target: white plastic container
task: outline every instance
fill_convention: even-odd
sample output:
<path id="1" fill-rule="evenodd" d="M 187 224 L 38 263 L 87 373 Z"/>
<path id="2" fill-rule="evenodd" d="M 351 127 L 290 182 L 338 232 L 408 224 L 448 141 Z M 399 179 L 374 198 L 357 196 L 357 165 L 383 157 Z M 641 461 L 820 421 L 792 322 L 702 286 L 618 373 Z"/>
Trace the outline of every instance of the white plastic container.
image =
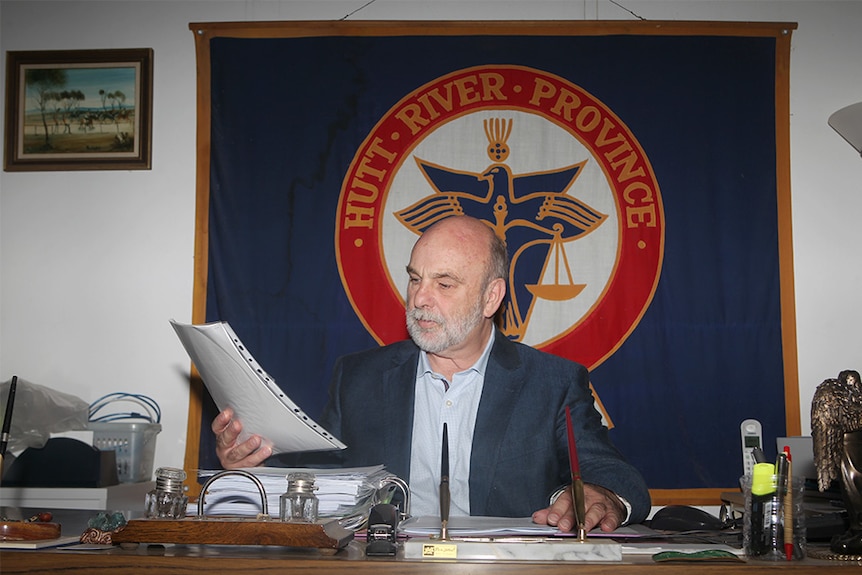
<path id="1" fill-rule="evenodd" d="M 157 423 L 135 422 L 89 422 L 88 426 L 94 432 L 93 445 L 103 451 L 115 450 L 118 470 L 118 478 L 121 483 L 136 483 L 152 480 L 156 441 L 157 436 L 161 429 L 161 425 Z"/>

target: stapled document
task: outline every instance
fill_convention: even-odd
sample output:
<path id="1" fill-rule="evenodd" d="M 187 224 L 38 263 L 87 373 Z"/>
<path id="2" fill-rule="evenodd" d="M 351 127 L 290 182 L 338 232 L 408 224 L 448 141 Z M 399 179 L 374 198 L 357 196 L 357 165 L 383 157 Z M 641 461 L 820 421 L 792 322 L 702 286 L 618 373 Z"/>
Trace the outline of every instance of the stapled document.
<path id="1" fill-rule="evenodd" d="M 271 445 L 274 454 L 279 453 L 344 449 L 345 445 L 313 420 L 298 407 L 256 361 L 239 339 L 227 322 L 216 322 L 199 325 L 182 324 L 171 320 L 171 324 L 201 376 L 205 385 L 220 411 L 230 406 L 243 426 L 242 441 L 254 434 L 259 435 Z"/>

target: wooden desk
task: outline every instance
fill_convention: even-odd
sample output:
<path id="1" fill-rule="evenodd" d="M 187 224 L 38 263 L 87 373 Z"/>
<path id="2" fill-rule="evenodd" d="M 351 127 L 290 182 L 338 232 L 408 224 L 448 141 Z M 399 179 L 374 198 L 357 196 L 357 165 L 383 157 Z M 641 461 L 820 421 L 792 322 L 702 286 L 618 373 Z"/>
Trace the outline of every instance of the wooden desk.
<path id="1" fill-rule="evenodd" d="M 654 563 L 649 556 L 625 556 L 622 563 L 528 563 L 409 561 L 398 558 L 365 558 L 363 542 L 354 541 L 334 555 L 322 555 L 314 551 L 294 550 L 277 547 L 197 546 L 140 547 L 135 550 L 125 550 L 117 547 L 100 551 L 52 550 L 0 551 L 0 569 L 4 575 L 19 574 L 56 573 L 61 570 L 64 575 L 89 575 L 94 572 L 131 574 L 174 573 L 242 573 L 271 574 L 300 572 L 312 575 L 343 574 L 349 572 L 354 575 L 570 575 L 575 571 L 580 575 L 654 574 L 659 575 L 689 575 L 693 572 L 703 575 L 760 574 L 776 575 L 777 571 L 801 574 L 857 573 L 862 563 L 807 559 L 799 562 L 700 563 Z"/>

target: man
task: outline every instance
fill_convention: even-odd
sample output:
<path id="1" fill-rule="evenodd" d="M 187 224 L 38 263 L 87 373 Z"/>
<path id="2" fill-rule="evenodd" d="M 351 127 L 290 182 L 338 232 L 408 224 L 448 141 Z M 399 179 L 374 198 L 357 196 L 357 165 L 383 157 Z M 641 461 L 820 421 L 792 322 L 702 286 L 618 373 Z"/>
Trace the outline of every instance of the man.
<path id="1" fill-rule="evenodd" d="M 452 515 L 531 516 L 535 522 L 568 531 L 575 527 L 571 491 L 566 489 L 549 504 L 548 495 L 570 480 L 565 409 L 570 406 L 585 490 L 587 531 L 597 526 L 608 532 L 625 523 L 645 520 L 651 502 L 642 476 L 613 447 L 594 404 L 585 367 L 509 340 L 494 327 L 494 317 L 506 293 L 508 266 L 505 245 L 485 223 L 466 216 L 446 218 L 425 231 L 413 247 L 409 264 L 406 312 L 409 340 L 341 358 L 335 366 L 328 404 L 320 423 L 349 447 L 340 454 L 342 463 L 349 466 L 385 464 L 388 470 L 410 482 L 412 515 L 437 514 L 442 426 L 448 424 Z M 242 428 L 228 408 L 215 418 L 211 427 L 217 436 L 217 454 L 224 468 L 259 466 L 272 452 L 260 437 L 254 436 L 239 444 L 237 439 Z"/>

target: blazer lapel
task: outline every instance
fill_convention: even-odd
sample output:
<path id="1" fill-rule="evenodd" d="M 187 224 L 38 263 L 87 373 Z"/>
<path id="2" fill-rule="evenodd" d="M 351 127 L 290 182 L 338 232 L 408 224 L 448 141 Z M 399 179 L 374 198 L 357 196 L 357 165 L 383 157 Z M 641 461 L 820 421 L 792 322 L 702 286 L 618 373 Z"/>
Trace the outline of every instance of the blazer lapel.
<path id="1" fill-rule="evenodd" d="M 523 384 L 524 375 L 520 369 L 520 360 L 515 346 L 501 333 L 497 332 L 486 370 L 482 394 L 478 410 L 471 455 L 470 492 L 471 515 L 487 515 L 486 507 L 492 484 L 493 472 L 500 453 L 503 434 L 510 420 L 516 399 Z"/>
<path id="2" fill-rule="evenodd" d="M 386 469 L 404 480 L 409 481 L 411 443 L 412 435 L 416 372 L 418 364 L 418 348 L 414 347 L 393 357 L 392 366 L 383 373 L 383 397 L 379 398 L 383 405 L 382 414 L 392 426 L 392 433 L 385 434 L 379 441 L 386 441 L 386 451 L 389 464 Z"/>

